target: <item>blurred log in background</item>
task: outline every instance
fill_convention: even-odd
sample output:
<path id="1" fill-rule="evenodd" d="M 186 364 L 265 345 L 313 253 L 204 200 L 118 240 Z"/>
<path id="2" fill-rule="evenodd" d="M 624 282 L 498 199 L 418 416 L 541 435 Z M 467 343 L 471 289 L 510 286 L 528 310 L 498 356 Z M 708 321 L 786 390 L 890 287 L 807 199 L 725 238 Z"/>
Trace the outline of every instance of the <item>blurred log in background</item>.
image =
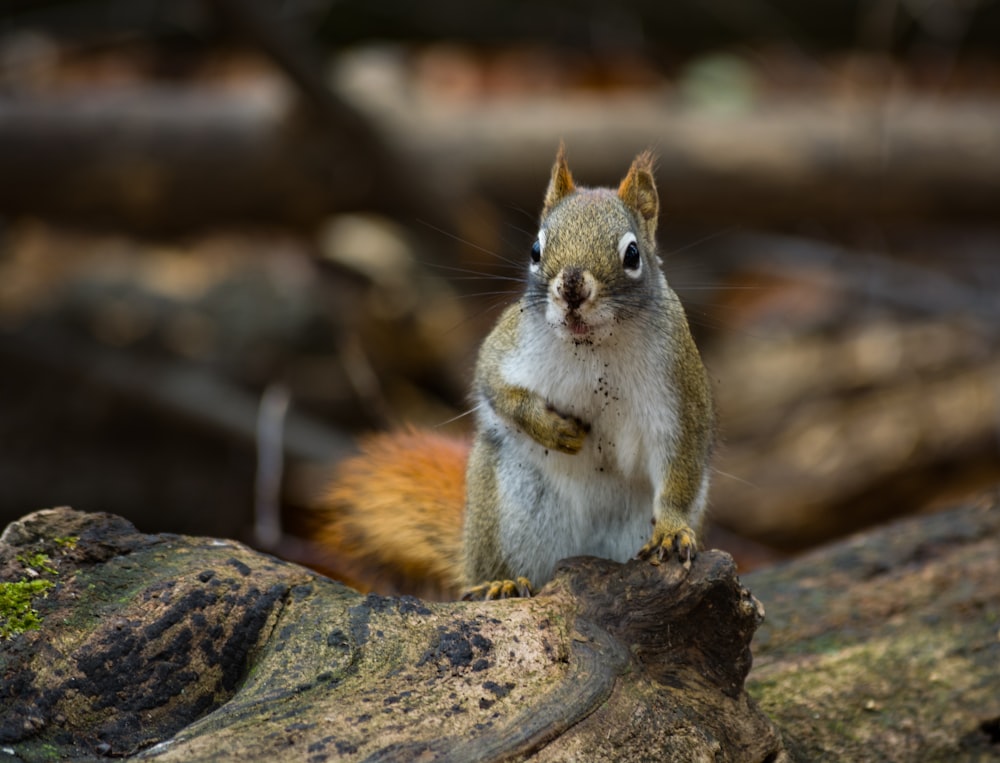
<path id="1" fill-rule="evenodd" d="M 308 503 L 330 462 L 350 451 L 357 433 L 409 422 L 459 432 L 476 344 L 518 285 L 556 143 L 565 138 L 575 175 L 585 184 L 616 183 L 636 151 L 655 148 L 662 199 L 661 246 L 668 278 L 685 302 L 718 394 L 722 429 L 708 543 L 729 549 L 747 569 L 904 513 L 931 511 L 1000 482 L 1000 148 L 1000 6 L 769 2 L 734 15 L 725 4 L 629 2 L 606 8 L 559 3 L 483 3 L 474 14 L 454 3 L 287 2 L 277 12 L 266 3 L 79 0 L 60 4 L 13 2 L 0 15 L 0 525 L 38 507 L 65 504 L 127 515 L 146 532 L 177 531 L 251 539 L 301 561 L 323 562 L 308 545 Z"/>

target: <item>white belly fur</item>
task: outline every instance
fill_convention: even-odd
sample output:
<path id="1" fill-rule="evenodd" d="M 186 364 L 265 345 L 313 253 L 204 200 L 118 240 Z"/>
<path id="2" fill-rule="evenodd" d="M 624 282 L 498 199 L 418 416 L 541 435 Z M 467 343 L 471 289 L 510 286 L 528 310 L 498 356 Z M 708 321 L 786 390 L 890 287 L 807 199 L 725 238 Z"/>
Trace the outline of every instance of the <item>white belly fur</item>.
<path id="1" fill-rule="evenodd" d="M 505 381 L 540 394 L 561 413 L 579 417 L 592 427 L 579 454 L 571 455 L 551 451 L 489 412 L 493 425 L 507 430 L 497 472 L 502 526 L 511 531 L 504 534 L 503 554 L 536 585 L 550 579 L 554 560 L 576 555 L 592 555 L 622 561 L 632 558 L 651 536 L 656 500 L 675 447 L 677 399 L 662 368 L 653 367 L 649 358 L 666 357 L 665 350 L 648 350 L 644 358 L 621 348 L 630 346 L 624 337 L 612 345 L 576 345 L 560 340 L 544 330 L 533 335 L 545 337 L 502 368 Z M 629 369 L 627 376 L 618 369 Z"/>

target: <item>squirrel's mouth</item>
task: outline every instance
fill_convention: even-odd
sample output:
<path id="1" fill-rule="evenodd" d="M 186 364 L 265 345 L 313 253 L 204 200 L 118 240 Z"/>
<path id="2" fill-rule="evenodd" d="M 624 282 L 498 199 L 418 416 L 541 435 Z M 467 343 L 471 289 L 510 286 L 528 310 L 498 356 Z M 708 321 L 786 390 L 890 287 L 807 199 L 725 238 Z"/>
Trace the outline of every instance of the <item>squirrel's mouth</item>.
<path id="1" fill-rule="evenodd" d="M 564 321 L 564 325 L 574 337 L 581 337 L 590 334 L 593 327 L 589 324 L 576 313 L 571 312 L 567 314 Z"/>
<path id="2" fill-rule="evenodd" d="M 590 342 L 599 338 L 602 334 L 606 322 L 606 317 L 601 311 L 592 309 L 590 305 L 571 309 L 564 306 L 559 306 L 550 300 L 546 310 L 546 319 L 556 332 L 564 338 L 577 342 Z"/>

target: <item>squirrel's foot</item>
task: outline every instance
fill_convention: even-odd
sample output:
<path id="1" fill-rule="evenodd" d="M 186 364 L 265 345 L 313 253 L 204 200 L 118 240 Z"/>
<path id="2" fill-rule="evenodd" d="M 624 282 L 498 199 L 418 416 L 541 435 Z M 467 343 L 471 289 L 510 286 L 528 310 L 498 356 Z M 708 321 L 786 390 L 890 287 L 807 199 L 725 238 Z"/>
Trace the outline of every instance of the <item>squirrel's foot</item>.
<path id="1" fill-rule="evenodd" d="M 655 564 L 659 564 L 674 555 L 681 561 L 685 569 L 690 569 L 692 561 L 696 555 L 697 543 L 695 535 L 692 529 L 686 525 L 675 526 L 668 523 L 662 524 L 658 522 L 651 538 L 637 554 L 637 558 L 648 560 Z"/>
<path id="2" fill-rule="evenodd" d="M 461 598 L 466 601 L 477 600 L 492 600 L 512 598 L 527 598 L 533 596 L 533 590 L 528 579 L 524 577 L 519 577 L 514 580 L 509 579 L 488 581 L 465 590 Z"/>

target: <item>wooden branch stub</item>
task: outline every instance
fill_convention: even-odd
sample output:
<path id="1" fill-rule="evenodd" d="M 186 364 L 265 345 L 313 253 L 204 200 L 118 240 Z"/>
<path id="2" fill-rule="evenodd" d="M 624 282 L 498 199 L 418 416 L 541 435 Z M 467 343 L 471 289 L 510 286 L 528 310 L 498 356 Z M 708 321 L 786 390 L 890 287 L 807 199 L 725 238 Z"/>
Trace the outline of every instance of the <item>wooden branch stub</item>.
<path id="1" fill-rule="evenodd" d="M 678 564 L 653 565 L 636 561 L 623 565 L 596 558 L 571 559 L 562 563 L 557 573 L 569 577 L 571 589 L 581 604 L 581 616 L 609 632 L 621 642 L 629 645 L 636 661 L 651 678 L 662 683 L 677 683 L 679 671 L 694 666 L 731 698 L 738 697 L 752 664 L 750 641 L 764 615 L 763 607 L 738 581 L 734 559 L 723 551 L 709 551 L 698 555 L 690 572 Z"/>
<path id="2" fill-rule="evenodd" d="M 613 563 L 588 557 L 565 561 L 553 583 L 531 600 L 428 604 L 410 597 L 363 596 L 326 578 L 229 541 L 141 533 L 118 517 L 59 509 L 33 514 L 11 525 L 0 540 L 0 575 L 6 582 L 26 573 L 27 560 L 44 553 L 54 587 L 35 602 L 42 626 L 0 643 L 0 742 L 24 760 L 141 755 L 147 761 L 327 760 L 632 760 L 636 759 L 778 761 L 785 755 L 779 733 L 742 689 L 750 663 L 748 643 L 760 619 L 759 606 L 737 580 L 732 559 L 721 551 L 700 553 L 689 572 L 677 564 Z"/>

